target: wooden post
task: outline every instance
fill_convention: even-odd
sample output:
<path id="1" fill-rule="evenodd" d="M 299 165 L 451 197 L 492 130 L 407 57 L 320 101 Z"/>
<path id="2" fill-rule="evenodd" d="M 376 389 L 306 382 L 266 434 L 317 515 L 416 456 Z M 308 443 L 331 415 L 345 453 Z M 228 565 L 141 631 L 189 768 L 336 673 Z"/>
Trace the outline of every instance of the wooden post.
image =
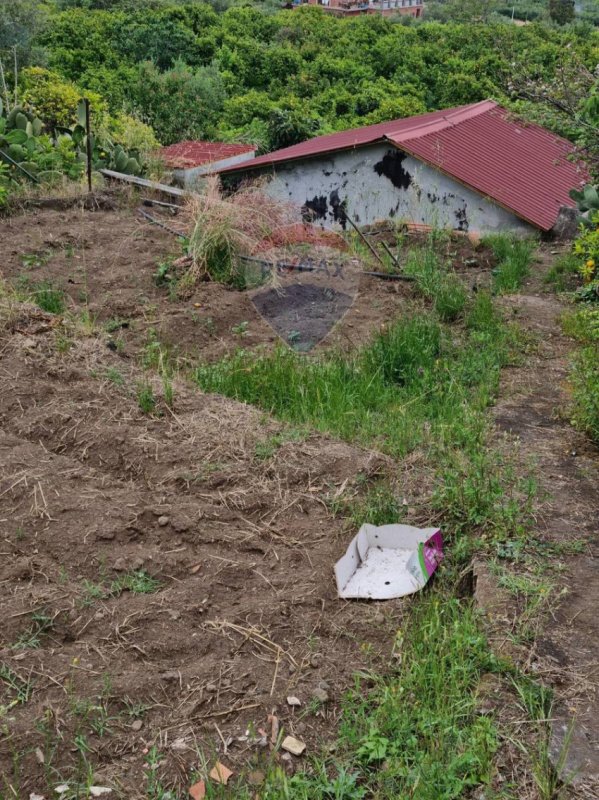
<path id="1" fill-rule="evenodd" d="M 87 174 L 88 190 L 91 194 L 92 188 L 92 154 L 91 135 L 90 112 L 90 103 L 88 99 L 84 97 L 86 132 L 86 147 L 87 169 Z"/>
<path id="2" fill-rule="evenodd" d="M 377 252 L 354 222 L 349 216 L 345 210 L 344 212 L 345 218 L 360 237 L 369 249 L 374 256 L 385 269 L 386 267 L 385 263 Z"/>

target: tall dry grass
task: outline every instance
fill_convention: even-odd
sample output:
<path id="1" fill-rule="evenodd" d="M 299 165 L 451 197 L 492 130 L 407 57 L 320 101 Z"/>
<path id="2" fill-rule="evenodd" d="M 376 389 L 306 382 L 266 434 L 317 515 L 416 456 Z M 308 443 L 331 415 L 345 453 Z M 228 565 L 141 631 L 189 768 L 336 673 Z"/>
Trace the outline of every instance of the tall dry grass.
<path id="1" fill-rule="evenodd" d="M 268 196 L 257 183 L 243 186 L 234 194 L 225 197 L 218 177 L 210 177 L 206 180 L 205 191 L 200 195 L 193 195 L 187 201 L 187 211 L 191 219 L 191 231 L 188 243 L 188 253 L 192 261 L 190 268 L 180 281 L 185 286 L 190 287 L 207 278 L 231 283 L 239 267 L 239 257 L 253 253 L 262 242 L 274 237 L 278 230 L 302 220 L 299 208 L 288 203 L 277 201 Z"/>

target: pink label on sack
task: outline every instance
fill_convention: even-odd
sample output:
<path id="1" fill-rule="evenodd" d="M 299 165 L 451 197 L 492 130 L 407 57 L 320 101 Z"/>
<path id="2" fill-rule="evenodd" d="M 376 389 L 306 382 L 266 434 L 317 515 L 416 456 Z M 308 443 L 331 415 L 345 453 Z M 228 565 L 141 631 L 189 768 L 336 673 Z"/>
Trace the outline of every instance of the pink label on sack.
<path id="1" fill-rule="evenodd" d="M 436 531 L 421 547 L 421 565 L 425 573 L 429 578 L 433 573 L 444 556 L 443 549 L 443 541 L 441 531 Z"/>

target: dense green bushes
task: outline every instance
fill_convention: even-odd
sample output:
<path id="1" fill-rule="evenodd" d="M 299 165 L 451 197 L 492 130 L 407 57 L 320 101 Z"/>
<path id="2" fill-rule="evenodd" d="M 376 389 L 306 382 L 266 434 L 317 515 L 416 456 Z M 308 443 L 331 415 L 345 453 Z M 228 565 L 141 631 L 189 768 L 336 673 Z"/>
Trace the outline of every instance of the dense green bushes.
<path id="1" fill-rule="evenodd" d="M 525 63 L 528 73 L 550 82 L 567 46 L 591 67 L 596 63 L 598 40 L 595 32 L 559 31 L 539 24 L 520 28 L 503 22 L 481 25 L 429 22 L 407 25 L 373 15 L 350 19 L 336 19 L 311 6 L 271 15 L 253 7 L 233 6 L 220 15 L 204 3 L 179 4 L 164 2 L 141 10 L 137 4 L 112 4 L 113 10 L 85 10 L 72 7 L 54 15 L 37 42 L 47 50 L 49 66 L 84 89 L 102 93 L 112 112 L 130 110 L 152 125 L 164 143 L 188 137 L 249 138 L 268 150 L 309 136 L 433 109 L 477 101 L 492 95 L 506 101 L 508 78 L 518 63 Z"/>

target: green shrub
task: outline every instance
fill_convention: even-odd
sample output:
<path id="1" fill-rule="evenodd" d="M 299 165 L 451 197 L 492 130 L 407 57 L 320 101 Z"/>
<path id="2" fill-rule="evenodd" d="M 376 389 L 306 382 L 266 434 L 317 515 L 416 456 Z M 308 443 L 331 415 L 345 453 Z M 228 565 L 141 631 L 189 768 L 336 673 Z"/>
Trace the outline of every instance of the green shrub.
<path id="1" fill-rule="evenodd" d="M 599 443 L 599 346 L 595 344 L 584 347 L 574 356 L 570 377 L 573 401 L 572 412 L 572 421 L 575 426 L 589 435 L 593 441 Z"/>

